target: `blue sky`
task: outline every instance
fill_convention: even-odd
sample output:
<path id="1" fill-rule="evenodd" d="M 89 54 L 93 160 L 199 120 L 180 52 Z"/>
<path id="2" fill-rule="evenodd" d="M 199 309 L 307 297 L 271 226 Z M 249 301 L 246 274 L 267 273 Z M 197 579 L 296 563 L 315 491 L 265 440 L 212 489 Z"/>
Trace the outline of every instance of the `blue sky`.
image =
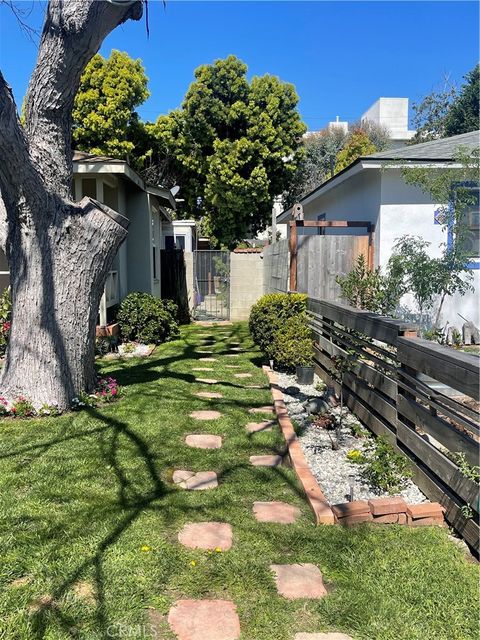
<path id="1" fill-rule="evenodd" d="M 149 78 L 150 98 L 139 110 L 143 118 L 152 120 L 178 106 L 193 78 L 193 71 L 199 65 L 234 53 L 248 64 L 250 76 L 271 73 L 294 84 L 300 97 L 300 111 L 310 130 L 319 129 L 338 114 L 342 119 L 355 120 L 380 96 L 409 97 L 411 104 L 439 85 L 447 73 L 457 84 L 479 59 L 478 27 L 479 11 L 478 2 L 362 2 L 200 2 L 168 1 L 166 9 L 159 0 L 149 0 L 150 39 L 146 34 L 145 21 L 123 25 L 108 37 L 100 52 L 107 56 L 112 48 L 127 51 L 133 58 L 142 58 Z M 35 60 L 36 46 L 22 34 L 14 18 L 6 8 L 0 6 L 0 69 L 12 87 L 18 104 L 22 101 Z M 25 0 L 19 5 L 32 10 L 28 22 L 40 28 L 46 2 Z"/>

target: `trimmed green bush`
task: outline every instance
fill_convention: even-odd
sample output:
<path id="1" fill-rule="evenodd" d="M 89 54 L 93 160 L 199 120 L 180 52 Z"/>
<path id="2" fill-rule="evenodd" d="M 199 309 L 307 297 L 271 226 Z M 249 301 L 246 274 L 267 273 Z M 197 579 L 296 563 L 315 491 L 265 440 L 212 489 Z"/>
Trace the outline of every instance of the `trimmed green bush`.
<path id="1" fill-rule="evenodd" d="M 130 294 L 121 302 L 117 318 L 120 325 L 123 341 L 134 341 L 146 344 L 160 344 L 177 336 L 179 332 L 177 320 L 178 308 L 176 304 L 170 300 L 161 300 L 148 293 L 135 292 Z"/>
<path id="2" fill-rule="evenodd" d="M 273 358 L 273 342 L 276 332 L 285 325 L 285 323 L 289 318 L 305 314 L 306 310 L 307 298 L 305 294 L 294 293 L 294 294 L 279 293 L 277 294 L 267 294 L 261 297 L 252 308 L 249 320 L 249 326 L 250 332 L 254 341 L 269 358 Z"/>
<path id="3" fill-rule="evenodd" d="M 289 370 L 293 370 L 297 366 L 311 366 L 313 362 L 313 342 L 311 332 L 307 324 L 307 319 L 305 313 L 288 318 L 280 329 L 275 333 L 271 347 L 271 356 L 275 362 L 276 366 Z"/>

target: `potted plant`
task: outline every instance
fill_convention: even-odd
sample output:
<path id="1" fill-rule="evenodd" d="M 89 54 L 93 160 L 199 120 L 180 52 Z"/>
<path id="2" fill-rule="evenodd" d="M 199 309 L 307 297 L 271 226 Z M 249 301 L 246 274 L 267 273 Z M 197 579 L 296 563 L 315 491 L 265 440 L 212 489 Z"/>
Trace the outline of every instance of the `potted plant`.
<path id="1" fill-rule="evenodd" d="M 314 372 L 313 359 L 312 355 L 303 354 L 301 360 L 296 366 L 296 378 L 298 383 L 302 385 L 312 385 L 314 380 Z"/>

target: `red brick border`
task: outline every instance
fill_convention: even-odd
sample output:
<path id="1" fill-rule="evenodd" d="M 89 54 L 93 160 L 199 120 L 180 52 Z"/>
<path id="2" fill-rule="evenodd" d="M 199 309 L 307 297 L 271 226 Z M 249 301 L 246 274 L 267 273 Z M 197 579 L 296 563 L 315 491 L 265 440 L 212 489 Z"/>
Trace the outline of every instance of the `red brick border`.
<path id="1" fill-rule="evenodd" d="M 284 401 L 283 394 L 277 383 L 278 381 L 276 373 L 266 366 L 262 367 L 268 377 L 276 414 L 278 422 L 286 442 L 290 459 L 294 470 L 300 482 L 315 516 L 317 524 L 335 524 L 335 516 L 328 502 L 310 469 L 299 442 L 288 414 Z"/>
<path id="2" fill-rule="evenodd" d="M 277 374 L 267 366 L 262 367 L 268 377 L 274 404 L 275 413 L 287 445 L 290 460 L 316 518 L 317 524 L 340 524 L 348 526 L 364 522 L 369 522 L 381 524 L 406 524 L 410 526 L 444 525 L 444 508 L 438 502 L 428 502 L 417 505 L 408 505 L 402 497 L 396 496 L 371 499 L 367 501 L 361 500 L 342 503 L 331 506 L 327 500 L 311 471 L 295 432 L 286 407 L 281 389 L 279 388 Z"/>

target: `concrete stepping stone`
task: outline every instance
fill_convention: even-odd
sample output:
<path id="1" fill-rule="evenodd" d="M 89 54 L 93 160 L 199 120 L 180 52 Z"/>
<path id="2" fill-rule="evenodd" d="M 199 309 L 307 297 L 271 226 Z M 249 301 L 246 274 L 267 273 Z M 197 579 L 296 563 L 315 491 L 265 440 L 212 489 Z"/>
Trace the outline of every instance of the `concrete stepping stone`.
<path id="1" fill-rule="evenodd" d="M 255 502 L 253 506 L 253 510 L 255 517 L 258 522 L 267 522 L 283 524 L 289 524 L 294 523 L 301 514 L 300 509 L 293 505 L 278 501 L 272 502 Z"/>
<path id="2" fill-rule="evenodd" d="M 278 455 L 260 455 L 256 456 L 250 456 L 249 460 L 252 465 L 256 466 L 275 467 L 281 465 L 282 461 L 282 456 Z"/>
<path id="3" fill-rule="evenodd" d="M 297 599 L 302 598 L 319 599 L 327 595 L 327 591 L 324 585 L 321 573 L 317 566 L 308 563 L 302 564 L 281 565 L 275 564 L 270 565 L 270 569 L 274 572 L 277 590 L 279 594 L 288 599 Z"/>
<path id="4" fill-rule="evenodd" d="M 248 384 L 250 385 L 246 385 L 245 388 L 250 389 L 262 389 L 267 388 L 263 385 L 257 384 Z"/>
<path id="5" fill-rule="evenodd" d="M 252 422 L 247 424 L 245 428 L 249 433 L 254 433 L 267 431 L 271 431 L 273 426 L 277 423 L 274 421 L 263 421 L 258 423 Z"/>
<path id="6" fill-rule="evenodd" d="M 178 540 L 180 544 L 193 549 L 213 550 L 218 549 L 222 551 L 226 551 L 230 549 L 232 545 L 232 529 L 230 525 L 226 523 L 214 522 L 202 522 L 200 523 L 189 523 L 185 525 L 178 535 Z"/>
<path id="7" fill-rule="evenodd" d="M 225 354 L 225 357 L 239 357 L 239 354 L 237 353 L 229 353 Z"/>
<path id="8" fill-rule="evenodd" d="M 229 347 L 230 351 L 241 352 L 245 351 L 240 347 Z"/>
<path id="9" fill-rule="evenodd" d="M 251 373 L 237 373 L 239 374 L 234 374 L 234 377 L 237 378 L 248 378 L 253 377 Z"/>
<path id="10" fill-rule="evenodd" d="M 200 361 L 203 362 L 216 362 L 217 360 L 216 358 L 208 357 L 202 357 L 197 359 Z"/>
<path id="11" fill-rule="evenodd" d="M 219 382 L 215 379 L 203 378 L 195 378 L 195 382 L 214 385 L 212 384 L 216 384 Z"/>
<path id="12" fill-rule="evenodd" d="M 351 636 L 341 633 L 337 632 L 319 633 L 306 633 L 298 633 L 295 635 L 294 640 L 354 640 Z"/>
<path id="13" fill-rule="evenodd" d="M 242 366 L 240 365 L 225 365 L 225 368 L 234 369 L 240 368 Z"/>
<path id="14" fill-rule="evenodd" d="M 178 600 L 169 611 L 168 620 L 170 628 L 176 635 L 178 640 L 237 640 L 240 636 L 240 624 L 234 603 L 226 600 Z"/>
<path id="15" fill-rule="evenodd" d="M 212 355 L 213 353 L 213 351 L 211 350 L 204 350 L 196 349 L 196 353 L 204 354 L 208 355 Z"/>
<path id="16" fill-rule="evenodd" d="M 173 474 L 173 482 L 184 489 L 191 490 L 204 490 L 218 487 L 218 482 L 217 475 L 214 471 L 195 472 L 184 470 L 176 470 Z"/>
<path id="17" fill-rule="evenodd" d="M 192 368 L 192 371 L 204 371 L 202 372 L 209 371 L 213 371 L 213 368 L 205 367 L 198 367 L 196 368 Z"/>
<path id="18" fill-rule="evenodd" d="M 222 444 L 222 439 L 220 436 L 209 434 L 190 434 L 185 437 L 185 442 L 188 446 L 193 448 L 208 449 L 217 449 L 221 448 Z"/>
<path id="19" fill-rule="evenodd" d="M 210 392 L 206 391 L 204 392 L 200 392 L 193 394 L 196 396 L 202 398 L 207 398 L 214 399 L 214 398 L 218 399 L 223 398 L 223 394 L 218 392 Z"/>
<path id="20" fill-rule="evenodd" d="M 190 417 L 197 420 L 213 420 L 218 419 L 222 415 L 219 411 L 211 410 L 198 410 L 190 413 L 189 416 Z"/>
<path id="21" fill-rule="evenodd" d="M 265 406 L 250 408 L 248 411 L 253 414 L 256 413 L 274 413 L 274 407 L 270 405 L 266 406 Z"/>

